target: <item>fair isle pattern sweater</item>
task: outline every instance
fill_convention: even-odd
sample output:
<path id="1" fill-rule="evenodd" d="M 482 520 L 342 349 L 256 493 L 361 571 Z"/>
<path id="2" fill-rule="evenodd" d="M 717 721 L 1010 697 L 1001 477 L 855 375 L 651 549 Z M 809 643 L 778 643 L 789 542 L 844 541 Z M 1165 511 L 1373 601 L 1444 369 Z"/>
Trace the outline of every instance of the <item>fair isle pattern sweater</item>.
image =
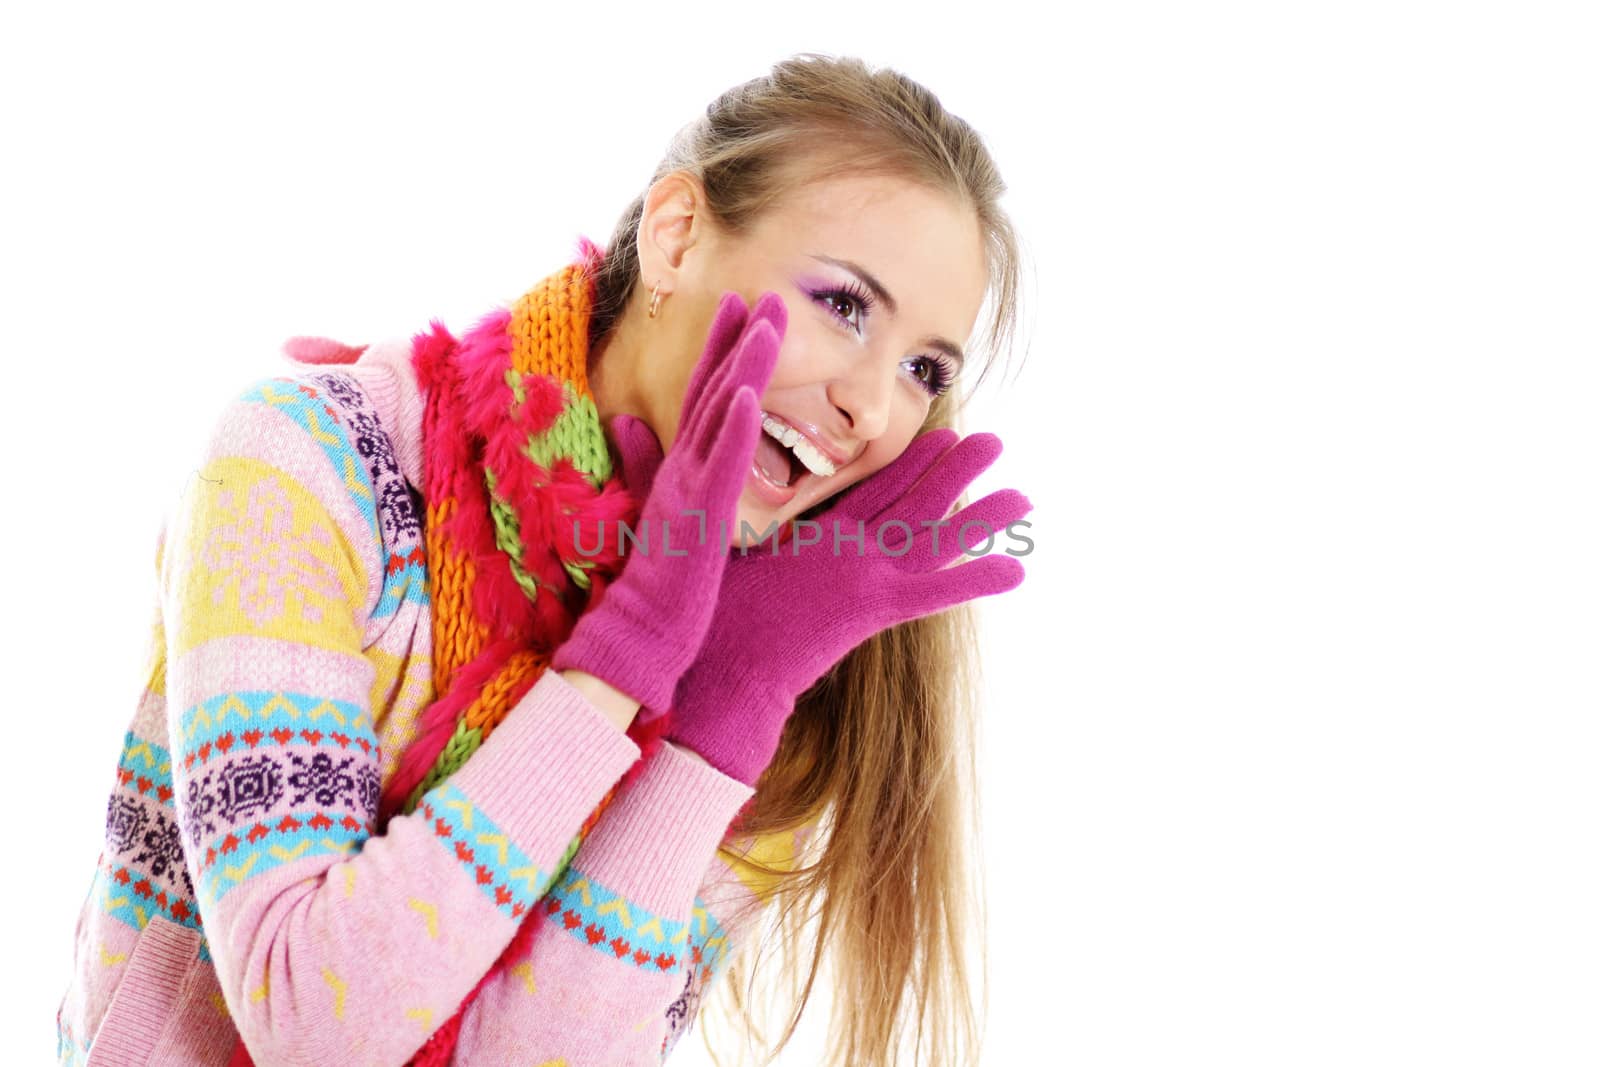
<path id="1" fill-rule="evenodd" d="M 162 526 L 156 555 L 158 595 L 144 691 L 126 733 L 108 803 L 104 842 L 75 931 L 74 976 L 57 1013 L 60 1064 L 225 1065 L 240 1034 L 259 1065 L 402 1064 L 452 1014 L 528 919 L 541 923 L 528 954 L 484 987 L 465 1014 L 453 1063 L 614 1067 L 661 1063 L 693 1021 L 700 997 L 760 915 L 769 892 L 741 856 L 791 863 L 804 835 L 724 838 L 751 789 L 665 742 L 622 788 L 558 880 L 552 874 L 595 804 L 640 759 L 640 748 L 556 672 L 548 670 L 464 767 L 375 834 L 378 798 L 421 709 L 432 699 L 430 618 L 422 534 L 421 405 L 407 339 L 371 345 L 355 363 L 262 379 L 236 397 L 216 421 L 196 471 Z"/>

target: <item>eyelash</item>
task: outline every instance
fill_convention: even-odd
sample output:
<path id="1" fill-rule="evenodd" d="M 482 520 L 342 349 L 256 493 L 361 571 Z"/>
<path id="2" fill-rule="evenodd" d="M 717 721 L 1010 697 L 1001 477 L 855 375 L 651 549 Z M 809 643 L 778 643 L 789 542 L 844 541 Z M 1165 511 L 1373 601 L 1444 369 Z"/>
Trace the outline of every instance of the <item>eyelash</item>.
<path id="1" fill-rule="evenodd" d="M 830 298 L 844 298 L 853 302 L 859 309 L 862 319 L 870 314 L 876 303 L 875 297 L 852 281 L 847 285 L 815 291 L 813 297 L 827 306 L 830 312 L 843 328 L 851 330 L 859 335 L 860 327 L 851 323 L 846 315 L 841 314 L 829 302 Z M 913 358 L 929 362 L 932 367 L 932 376 L 930 380 L 915 379 L 920 387 L 932 397 L 937 398 L 946 392 L 952 384 L 956 375 L 949 358 L 942 356 L 918 356 Z"/>

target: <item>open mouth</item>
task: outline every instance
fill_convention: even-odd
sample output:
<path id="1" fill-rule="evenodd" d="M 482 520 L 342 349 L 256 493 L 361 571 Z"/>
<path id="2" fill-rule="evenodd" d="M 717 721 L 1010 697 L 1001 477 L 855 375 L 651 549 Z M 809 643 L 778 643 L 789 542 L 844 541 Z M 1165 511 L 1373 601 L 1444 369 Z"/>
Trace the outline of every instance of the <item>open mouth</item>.
<path id="1" fill-rule="evenodd" d="M 786 447 L 768 433 L 763 432 L 756 446 L 754 462 L 764 476 L 774 485 L 780 488 L 791 488 L 812 474 L 792 449 Z"/>
<path id="2" fill-rule="evenodd" d="M 782 489 L 792 488 L 809 477 L 829 478 L 837 471 L 834 463 L 797 429 L 771 413 L 763 412 L 761 428 L 762 432 L 756 451 L 755 463 L 763 475 L 776 487 Z"/>

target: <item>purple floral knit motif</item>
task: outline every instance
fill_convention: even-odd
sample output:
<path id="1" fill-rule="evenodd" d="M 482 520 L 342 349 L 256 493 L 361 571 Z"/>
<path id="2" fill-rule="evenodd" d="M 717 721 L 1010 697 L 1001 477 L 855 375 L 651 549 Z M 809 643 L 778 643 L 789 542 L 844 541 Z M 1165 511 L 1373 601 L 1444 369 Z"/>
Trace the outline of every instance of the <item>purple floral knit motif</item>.
<path id="1" fill-rule="evenodd" d="M 190 780 L 185 805 L 184 839 L 199 854 L 214 836 L 252 820 L 265 821 L 312 803 L 321 809 L 346 808 L 369 823 L 376 819 L 380 783 L 375 769 L 367 762 L 353 768 L 354 755 L 336 759 L 324 752 L 305 754 L 292 748 L 231 759 Z"/>
<path id="2" fill-rule="evenodd" d="M 391 440 L 365 394 L 348 376 L 335 373 L 325 373 L 307 376 L 325 391 L 329 399 L 335 404 L 353 439 L 353 445 L 365 463 L 373 484 L 383 541 L 390 553 L 403 555 L 422 542 L 418 503 L 395 458 Z"/>
<path id="3" fill-rule="evenodd" d="M 105 842 L 112 859 L 131 867 L 136 866 L 151 876 L 164 879 L 174 889 L 180 888 L 186 897 L 193 898 L 193 885 L 186 866 L 178 825 L 159 810 L 152 812 L 147 806 L 129 798 L 113 793 L 108 800 Z"/>
<path id="4" fill-rule="evenodd" d="M 663 1054 L 671 1051 L 697 1014 L 700 1000 L 699 977 L 699 968 L 691 963 L 686 969 L 684 986 L 679 996 L 666 1010 L 666 1017 L 668 1032 L 663 1044 Z"/>

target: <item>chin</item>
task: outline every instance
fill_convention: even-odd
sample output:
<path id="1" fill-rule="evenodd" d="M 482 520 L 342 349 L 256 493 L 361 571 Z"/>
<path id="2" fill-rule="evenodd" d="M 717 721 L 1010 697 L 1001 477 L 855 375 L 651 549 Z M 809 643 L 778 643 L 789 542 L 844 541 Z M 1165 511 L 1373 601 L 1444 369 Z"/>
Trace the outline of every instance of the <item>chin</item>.
<path id="1" fill-rule="evenodd" d="M 740 501 L 729 533 L 730 547 L 738 547 L 745 543 L 741 535 L 746 523 L 752 531 L 749 537 L 749 543 L 754 544 L 761 532 L 776 523 L 781 527 L 791 517 L 791 507 L 774 508 L 757 501 L 752 501 L 747 493 Z"/>
<path id="2" fill-rule="evenodd" d="M 795 499 L 780 507 L 765 503 L 747 491 L 740 499 L 729 535 L 730 547 L 737 548 L 741 545 L 740 534 L 745 523 L 751 528 L 751 542 L 756 544 L 756 537 L 775 523 L 784 537 L 789 535 L 781 529 L 796 520 L 814 519 L 827 509 L 846 487 L 841 487 L 806 505 Z"/>

